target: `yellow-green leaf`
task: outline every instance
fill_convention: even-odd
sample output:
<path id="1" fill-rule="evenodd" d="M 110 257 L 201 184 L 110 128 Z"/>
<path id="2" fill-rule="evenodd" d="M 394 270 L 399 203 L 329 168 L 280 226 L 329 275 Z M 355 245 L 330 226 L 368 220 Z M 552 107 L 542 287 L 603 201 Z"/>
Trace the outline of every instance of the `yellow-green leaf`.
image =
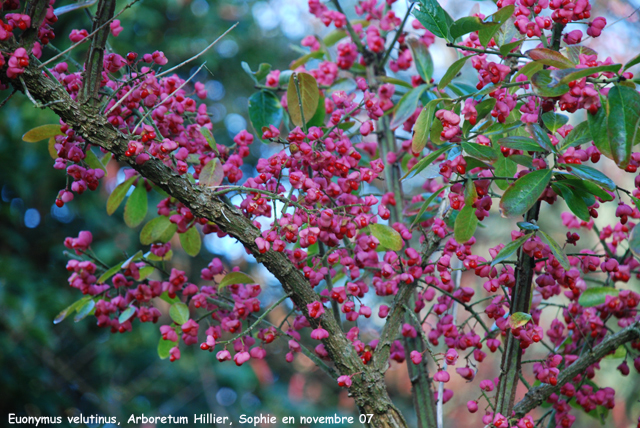
<path id="1" fill-rule="evenodd" d="M 595 287 L 593 288 L 589 288 L 584 291 L 578 299 L 578 303 L 584 307 L 592 307 L 604 304 L 606 300 L 606 296 L 618 296 L 620 290 L 610 287 Z"/>
<path id="2" fill-rule="evenodd" d="M 219 150 L 218 152 L 217 144 L 214 137 L 209 129 L 205 127 L 200 127 L 200 132 L 205 138 L 209 146 L 214 152 L 215 153 L 219 155 Z"/>
<path id="3" fill-rule="evenodd" d="M 77 308 L 77 313 L 75 317 L 74 318 L 74 322 L 78 322 L 85 318 L 87 316 L 94 310 L 95 306 L 95 302 L 93 299 L 86 301 L 83 305 Z"/>
<path id="4" fill-rule="evenodd" d="M 189 308 L 185 303 L 181 302 L 177 302 L 172 304 L 169 311 L 169 314 L 171 318 L 176 324 L 181 325 L 185 324 L 189 319 Z"/>
<path id="5" fill-rule="evenodd" d="M 32 129 L 25 133 L 22 138 L 25 142 L 33 143 L 53 137 L 60 135 L 65 135 L 61 130 L 60 124 L 50 124 L 48 125 L 43 125 Z"/>
<path id="6" fill-rule="evenodd" d="M 200 251 L 201 247 L 201 237 L 198 231 L 195 226 L 193 226 L 183 233 L 179 233 L 179 237 L 181 244 L 183 248 L 187 254 L 193 257 L 197 255 Z"/>
<path id="7" fill-rule="evenodd" d="M 165 359 L 169 357 L 170 355 L 170 350 L 177 345 L 176 343 L 171 341 L 162 339 L 162 337 L 161 337 L 158 344 L 157 350 L 158 354 L 161 359 Z"/>
<path id="8" fill-rule="evenodd" d="M 253 278 L 246 274 L 242 272 L 230 272 L 222 279 L 218 285 L 218 291 L 225 287 L 229 285 L 236 284 L 254 284 L 257 282 Z"/>
<path id="9" fill-rule="evenodd" d="M 67 307 L 63 310 L 54 318 L 53 323 L 56 324 L 60 323 L 62 321 L 72 312 L 79 309 L 81 307 L 88 301 L 92 299 L 92 296 L 84 296 L 84 297 L 73 303 Z"/>
<path id="10" fill-rule="evenodd" d="M 531 315 L 527 313 L 521 312 L 516 312 L 511 315 L 509 319 L 509 322 L 511 329 L 515 329 L 523 326 L 527 324 L 531 318 Z"/>
<path id="11" fill-rule="evenodd" d="M 307 73 L 299 73 L 293 72 L 290 78 L 287 90 L 287 106 L 291 120 L 294 125 L 302 127 L 313 117 L 318 106 L 319 91 L 316 79 L 311 75 Z"/>
<path id="12" fill-rule="evenodd" d="M 148 245 L 159 242 L 164 243 L 168 242 L 177 230 L 177 225 L 170 222 L 169 218 L 164 216 L 160 216 L 153 219 L 146 224 L 141 231 L 140 236 L 140 242 L 144 245 Z"/>
<path id="13" fill-rule="evenodd" d="M 117 186 L 111 193 L 107 201 L 107 211 L 108 215 L 112 215 L 117 209 L 120 205 L 124 199 L 134 181 L 138 178 L 136 174 L 134 176 L 125 181 Z"/>
<path id="14" fill-rule="evenodd" d="M 371 223 L 369 227 L 371 231 L 372 235 L 376 237 L 382 246 L 390 250 L 396 251 L 400 251 L 402 248 L 404 243 L 402 238 L 400 234 L 394 229 L 388 226 L 375 223 Z"/>

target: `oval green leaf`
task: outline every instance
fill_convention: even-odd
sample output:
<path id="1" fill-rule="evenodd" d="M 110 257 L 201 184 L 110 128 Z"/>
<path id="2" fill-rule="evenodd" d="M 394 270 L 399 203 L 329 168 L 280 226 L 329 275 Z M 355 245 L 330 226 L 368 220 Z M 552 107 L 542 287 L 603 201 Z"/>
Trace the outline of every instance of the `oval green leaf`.
<path id="1" fill-rule="evenodd" d="M 522 312 L 514 312 L 509 318 L 509 324 L 511 328 L 512 329 L 516 329 L 523 326 L 527 324 L 531 318 L 532 318 L 530 314 Z"/>
<path id="2" fill-rule="evenodd" d="M 171 341 L 165 340 L 161 337 L 158 344 L 157 350 L 158 354 L 161 359 L 165 359 L 169 357 L 170 355 L 170 350 L 177 345 L 176 343 Z"/>
<path id="3" fill-rule="evenodd" d="M 394 117 L 390 125 L 392 129 L 401 125 L 413 115 L 424 92 L 429 87 L 425 84 L 416 87 L 407 92 L 399 101 L 396 107 Z"/>
<path id="4" fill-rule="evenodd" d="M 248 113 L 250 121 L 257 135 L 261 140 L 262 132 L 262 128 L 271 125 L 279 127 L 284 115 L 284 111 L 277 96 L 272 92 L 267 90 L 263 90 L 255 93 L 249 98 L 248 105 Z"/>
<path id="5" fill-rule="evenodd" d="M 147 191 L 144 185 L 139 182 L 125 204 L 124 215 L 124 220 L 128 227 L 133 228 L 138 226 L 144 219 L 147 213 L 148 206 L 147 199 Z"/>
<path id="6" fill-rule="evenodd" d="M 492 267 L 501 262 L 507 259 L 519 249 L 532 235 L 531 233 L 524 235 L 514 241 L 512 241 L 505 245 L 500 252 L 499 252 L 491 263 Z"/>
<path id="7" fill-rule="evenodd" d="M 458 243 L 463 244 L 470 240 L 475 232 L 478 224 L 478 220 L 475 214 L 476 209 L 469 205 L 465 205 L 457 215 L 454 226 L 454 238 Z"/>
<path id="8" fill-rule="evenodd" d="M 253 278 L 246 274 L 242 272 L 230 272 L 222 279 L 218 285 L 218 291 L 225 287 L 229 285 L 236 284 L 254 284 L 257 282 Z"/>
<path id="9" fill-rule="evenodd" d="M 144 245 L 148 245 L 159 242 L 164 243 L 168 242 L 176 231 L 177 229 L 177 225 L 170 222 L 169 218 L 164 216 L 160 216 L 153 219 L 146 224 L 141 231 L 140 236 L 140 242 Z"/>
<path id="10" fill-rule="evenodd" d="M 61 322 L 72 312 L 83 306 L 86 302 L 92 299 L 92 296 L 84 296 L 84 297 L 73 303 L 67 307 L 63 310 L 54 318 L 53 323 L 57 324 Z"/>
<path id="11" fill-rule="evenodd" d="M 571 266 L 567 257 L 564 253 L 562 248 L 553 238 L 543 231 L 539 229 L 538 233 L 540 233 L 542 237 L 548 244 L 554 256 L 559 262 L 562 267 L 566 270 L 570 270 Z"/>
<path id="12" fill-rule="evenodd" d="M 402 238 L 400 234 L 394 229 L 388 226 L 375 223 L 371 223 L 369 227 L 371 231 L 372 235 L 376 237 L 382 246 L 390 250 L 396 251 L 400 251 L 402 248 L 404 243 Z"/>
<path id="13" fill-rule="evenodd" d="M 139 176 L 135 175 L 134 176 L 125 181 L 117 186 L 111 193 L 107 201 L 107 211 L 108 215 L 112 215 L 117 209 L 121 204 L 133 183 Z"/>
<path id="14" fill-rule="evenodd" d="M 532 172 L 520 178 L 507 189 L 500 200 L 500 207 L 503 217 L 509 217 L 521 215 L 528 211 L 536 202 L 547 186 L 552 176 L 552 171 L 548 169 L 545 169 Z"/>
<path id="15" fill-rule="evenodd" d="M 169 314 L 171 318 L 176 324 L 181 325 L 185 324 L 189 319 L 189 308 L 185 303 L 181 302 L 177 302 L 172 304 L 169 310 Z"/>
<path id="16" fill-rule="evenodd" d="M 191 256 L 194 257 L 199 254 L 201 247 L 201 237 L 199 232 L 194 225 L 184 233 L 179 233 L 178 235 L 182 246 L 186 253 Z"/>
<path id="17" fill-rule="evenodd" d="M 125 322 L 131 318 L 136 312 L 136 311 L 135 307 L 131 306 L 130 306 L 122 312 L 118 318 L 118 322 L 121 324 Z"/>
<path id="18" fill-rule="evenodd" d="M 578 300 L 579 304 L 584 307 L 593 307 L 604 304 L 606 300 L 606 296 L 618 296 L 620 290 L 610 287 L 595 287 L 586 289 L 581 295 Z"/>
<path id="19" fill-rule="evenodd" d="M 83 305 L 77 308 L 77 313 L 75 317 L 74 318 L 74 322 L 78 322 L 80 321 L 90 314 L 93 310 L 95 306 L 95 302 L 93 299 L 86 301 Z"/>

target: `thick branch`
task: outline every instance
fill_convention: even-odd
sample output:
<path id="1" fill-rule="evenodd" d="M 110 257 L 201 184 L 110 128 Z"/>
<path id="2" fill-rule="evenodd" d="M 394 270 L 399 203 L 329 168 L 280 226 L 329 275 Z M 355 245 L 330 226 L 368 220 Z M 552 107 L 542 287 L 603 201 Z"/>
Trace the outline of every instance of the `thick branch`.
<path id="1" fill-rule="evenodd" d="M 103 63 L 105 46 L 110 32 L 110 26 L 104 25 L 114 17 L 116 0 L 99 0 L 97 12 L 94 19 L 92 31 L 98 30 L 92 41 L 85 63 L 85 69 L 83 73 L 83 86 L 80 95 L 81 102 L 87 102 L 91 105 L 96 105 L 99 99 L 98 92 L 100 88 L 102 80 Z"/>
<path id="2" fill-rule="evenodd" d="M 559 374 L 556 385 L 546 384 L 533 388 L 527 392 L 521 401 L 514 407 L 515 417 L 520 418 L 527 414 L 528 412 L 537 407 L 552 394 L 558 392 L 562 386 L 583 372 L 589 367 L 620 346 L 631 341 L 636 340 L 640 338 L 640 321 L 636 321 L 635 323 L 614 334 L 605 337 L 603 341 L 581 357 Z"/>
<path id="3" fill-rule="evenodd" d="M 362 413 L 373 413 L 372 427 L 406 428 L 406 423 L 401 414 L 393 405 L 388 395 L 383 375 L 363 363 L 329 311 L 317 320 L 309 316 L 307 305 L 320 299 L 302 273 L 285 254 L 271 250 L 261 254 L 254 240 L 261 234 L 251 221 L 236 208 L 226 204 L 214 194 L 214 190 L 202 188 L 190 182 L 186 175 L 180 175 L 163 164 L 160 160 L 152 158 L 140 166 L 133 159 L 125 156 L 128 144 L 128 138 L 112 126 L 104 115 L 100 115 L 89 105 L 74 102 L 60 84 L 39 71 L 37 61 L 34 57 L 22 76 L 24 88 L 19 81 L 0 77 L 3 83 L 12 85 L 19 91 L 27 91 L 42 105 L 46 105 L 88 142 L 112 152 L 119 161 L 128 165 L 189 208 L 194 215 L 214 222 L 221 230 L 240 241 L 280 282 L 285 292 L 291 295 L 292 300 L 314 328 L 321 324 L 329 333 L 329 337 L 322 342 L 340 374 L 362 373 L 353 377 L 353 384 L 350 391 Z M 15 41 L 9 40 L 0 43 L 2 50 L 13 51 L 17 46 Z"/>

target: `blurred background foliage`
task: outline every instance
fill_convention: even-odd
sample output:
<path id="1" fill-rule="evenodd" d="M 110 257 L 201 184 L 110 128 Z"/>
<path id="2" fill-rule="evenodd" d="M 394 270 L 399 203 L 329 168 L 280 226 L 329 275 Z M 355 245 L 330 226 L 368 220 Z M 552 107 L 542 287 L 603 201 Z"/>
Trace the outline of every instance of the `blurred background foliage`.
<path id="1" fill-rule="evenodd" d="M 128 229 L 122 220 L 122 208 L 110 218 L 105 213 L 105 200 L 122 175 L 113 160 L 109 167 L 110 177 L 94 192 L 88 192 L 59 209 L 54 204 L 55 196 L 65 185 L 65 173 L 54 169 L 45 142 L 30 144 L 21 142 L 22 133 L 36 126 L 58 121 L 50 111 L 36 109 L 24 96 L 16 94 L 3 108 L 0 118 L 0 354 L 1 417 L 11 413 L 30 415 L 115 415 L 124 426 L 130 414 L 189 416 L 209 412 L 235 419 L 241 414 L 309 415 L 356 414 L 352 400 L 306 358 L 298 355 L 292 369 L 284 360 L 286 342 L 272 347 L 268 362 L 258 361 L 240 368 L 215 361 L 214 355 L 192 347 L 183 351 L 181 361 L 172 364 L 157 357 L 158 325 L 136 323 L 133 332 L 113 335 L 96 327 L 92 317 L 75 324 L 71 317 L 56 326 L 51 322 L 57 313 L 81 296 L 67 285 L 63 239 L 88 229 L 94 234 L 94 251 L 109 265 L 137 251 L 139 228 Z M 247 125 L 247 99 L 255 90 L 240 64 L 245 60 L 254 71 L 262 61 L 271 63 L 274 68 L 284 69 L 301 54 L 290 46 L 297 46 L 304 35 L 326 33 L 326 29 L 308 14 L 306 0 L 235 1 L 197 0 L 143 0 L 120 17 L 124 30 L 118 38 L 110 38 L 111 47 L 116 53 L 164 51 L 172 65 L 194 56 L 235 22 L 241 24 L 201 59 L 207 63 L 196 79 L 206 83 L 216 141 L 226 144 Z M 197 281 L 200 270 L 215 256 L 221 257 L 230 268 L 237 265 L 261 280 L 267 302 L 279 294 L 279 284 L 229 238 L 209 237 L 199 256 L 192 259 L 177 250 L 173 262 Z M 623 62 L 638 52 L 638 15 L 632 15 L 592 45 L 597 51 L 610 53 L 615 62 Z M 640 390 L 636 382 L 621 383 L 613 362 L 606 365 L 604 375 L 619 392 L 614 426 L 631 426 Z M 390 388 L 396 404 L 413 424 L 412 404 L 405 367 L 393 364 L 389 374 Z M 91 29 L 90 19 L 83 10 L 61 15 L 53 43 L 59 50 L 70 46 L 68 35 L 73 28 Z M 594 16 L 605 15 L 610 22 L 631 15 L 640 1 L 596 1 Z M 489 2 L 455 1 L 441 2 L 456 17 L 465 15 L 476 5 L 489 12 L 495 7 Z M 432 47 L 437 79 L 453 59 L 453 51 L 439 42 Z M 271 155 L 273 148 L 256 143 L 244 169 L 246 177 L 258 157 Z M 451 419 L 463 422 L 467 412 L 457 412 L 464 404 L 459 396 L 446 409 Z M 197 61 L 179 72 L 185 79 L 202 62 Z M 579 426 L 600 426 L 599 422 L 581 416 Z M 463 382 L 455 376 L 451 384 L 453 390 L 465 389 Z M 73 52 L 77 61 L 83 61 L 86 45 Z M 494 222 L 479 232 L 478 239 L 487 238 Z M 402 15 L 408 4 L 402 0 L 395 4 Z M 72 3 L 60 0 L 56 6 Z M 150 199 L 151 208 L 159 201 Z M 558 217 L 561 209 L 553 207 Z"/>

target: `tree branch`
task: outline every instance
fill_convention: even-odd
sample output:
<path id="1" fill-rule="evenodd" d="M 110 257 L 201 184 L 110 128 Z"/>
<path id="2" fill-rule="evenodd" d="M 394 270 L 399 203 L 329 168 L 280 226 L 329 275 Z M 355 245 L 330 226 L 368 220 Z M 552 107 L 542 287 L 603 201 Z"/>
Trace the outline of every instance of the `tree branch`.
<path id="1" fill-rule="evenodd" d="M 635 323 L 627 327 L 612 335 L 606 336 L 602 342 L 593 348 L 590 352 L 586 353 L 572 364 L 562 371 L 557 378 L 557 384 L 554 386 L 550 384 L 544 384 L 533 388 L 526 393 L 522 400 L 515 405 L 514 410 L 516 418 L 520 418 L 526 415 L 528 412 L 537 407 L 552 394 L 560 390 L 562 386 L 583 372 L 590 366 L 598 361 L 608 354 L 624 344 L 640 338 L 640 321 L 636 321 Z"/>
<path id="2" fill-rule="evenodd" d="M 88 52 L 82 77 L 83 84 L 79 97 L 80 103 L 88 103 L 95 107 L 99 100 L 99 96 L 98 92 L 100 88 L 102 80 L 103 63 L 105 46 L 110 32 L 110 27 L 105 25 L 112 20 L 115 12 L 115 0 L 100 0 L 93 24 L 92 32 L 97 32 L 95 36 L 92 40 L 91 46 Z"/>
<path id="3" fill-rule="evenodd" d="M 180 175 L 165 165 L 160 160 L 153 158 L 139 166 L 133 158 L 125 156 L 129 141 L 127 137 L 109 123 L 104 115 L 97 114 L 95 108 L 75 102 L 61 85 L 41 72 L 39 62 L 32 57 L 31 65 L 26 68 L 22 76 L 25 88 L 18 79 L 8 79 L 4 73 L 0 76 L 0 80 L 20 91 L 28 90 L 34 99 L 47 106 L 88 142 L 113 153 L 117 160 L 129 166 L 190 209 L 194 215 L 212 221 L 223 231 L 242 243 L 249 252 L 279 280 L 285 292 L 291 295 L 291 299 L 313 327 L 317 328 L 321 324 L 329 333 L 329 337 L 322 341 L 339 373 L 347 375 L 360 374 L 354 377 L 350 392 L 362 413 L 374 414 L 372 424 L 377 427 L 406 428 L 406 422 L 389 397 L 383 375 L 369 366 L 364 365 L 352 345 L 329 312 L 316 319 L 309 316 L 307 305 L 319 299 L 301 270 L 297 268 L 285 254 L 271 250 L 261 254 L 255 242 L 260 233 L 251 220 L 235 207 L 226 204 L 214 194 L 213 190 L 204 188 L 190 182 L 186 175 Z M 0 42 L 0 49 L 13 52 L 18 44 L 10 39 Z"/>

